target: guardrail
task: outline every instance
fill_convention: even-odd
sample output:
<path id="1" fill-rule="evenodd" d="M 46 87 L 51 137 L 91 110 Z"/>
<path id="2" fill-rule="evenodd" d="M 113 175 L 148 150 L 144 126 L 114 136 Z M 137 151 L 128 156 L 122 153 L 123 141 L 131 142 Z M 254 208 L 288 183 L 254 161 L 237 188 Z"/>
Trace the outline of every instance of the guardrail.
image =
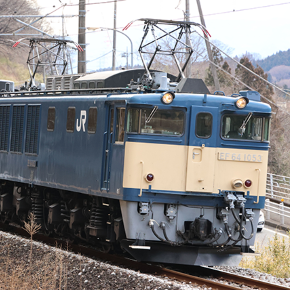
<path id="1" fill-rule="evenodd" d="M 290 177 L 268 173 L 267 176 L 266 190 L 265 213 L 265 220 L 270 220 L 281 225 L 286 225 L 290 226 Z"/>
<path id="2" fill-rule="evenodd" d="M 279 202 L 282 198 L 284 202 L 286 202 L 290 203 L 290 177 L 278 175 L 270 173 L 267 174 L 266 193 L 266 197 L 279 200 Z"/>
<path id="3" fill-rule="evenodd" d="M 270 201 L 270 199 L 266 199 L 265 204 L 265 219 L 268 220 L 272 220 L 279 223 L 281 225 L 285 225 L 285 224 L 289 225 L 290 223 L 290 208 L 284 205 L 284 202 L 279 202 L 281 203 Z"/>

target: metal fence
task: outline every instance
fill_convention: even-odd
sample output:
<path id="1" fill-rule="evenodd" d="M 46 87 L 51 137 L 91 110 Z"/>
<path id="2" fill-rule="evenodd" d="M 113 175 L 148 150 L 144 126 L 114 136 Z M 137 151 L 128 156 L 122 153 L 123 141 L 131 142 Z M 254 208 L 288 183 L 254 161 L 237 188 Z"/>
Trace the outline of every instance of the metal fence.
<path id="1" fill-rule="evenodd" d="M 282 225 L 290 225 L 290 177 L 284 176 L 268 173 L 267 176 L 266 192 L 265 211 L 265 219 L 274 221 Z"/>
<path id="2" fill-rule="evenodd" d="M 283 202 L 278 203 L 270 201 L 269 199 L 266 199 L 265 204 L 265 220 L 270 220 L 275 221 L 275 222 L 280 224 L 281 225 L 289 225 L 290 223 L 290 208 L 286 206 L 285 206 Z"/>
<path id="3" fill-rule="evenodd" d="M 270 173 L 268 173 L 267 176 L 266 193 L 266 197 L 279 200 L 279 202 L 282 198 L 285 202 L 289 202 L 290 204 L 290 177 L 278 175 Z"/>

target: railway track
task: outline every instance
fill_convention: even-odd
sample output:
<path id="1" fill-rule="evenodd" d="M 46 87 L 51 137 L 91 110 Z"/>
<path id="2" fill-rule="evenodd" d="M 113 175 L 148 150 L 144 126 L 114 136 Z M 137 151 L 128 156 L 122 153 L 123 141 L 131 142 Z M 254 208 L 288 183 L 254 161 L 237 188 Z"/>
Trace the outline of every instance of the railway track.
<path id="1" fill-rule="evenodd" d="M 211 268 L 205 267 L 178 266 L 168 265 L 170 266 L 148 264 L 139 262 L 120 255 L 114 255 L 102 252 L 96 249 L 86 246 L 70 242 L 66 240 L 48 237 L 37 233 L 34 237 L 35 240 L 51 245 L 57 245 L 70 250 L 75 253 L 84 255 L 117 266 L 128 268 L 137 271 L 141 273 L 154 275 L 160 277 L 168 278 L 176 281 L 189 283 L 191 285 L 205 286 L 212 289 L 224 290 L 225 289 L 241 289 L 241 287 L 252 289 L 275 289 L 280 290 L 285 289 L 290 289 L 289 287 L 274 284 L 263 281 L 241 276 Z M 19 227 L 12 225 L 8 225 L 0 223 L 0 230 L 6 231 L 27 237 L 29 236 L 25 230 Z"/>

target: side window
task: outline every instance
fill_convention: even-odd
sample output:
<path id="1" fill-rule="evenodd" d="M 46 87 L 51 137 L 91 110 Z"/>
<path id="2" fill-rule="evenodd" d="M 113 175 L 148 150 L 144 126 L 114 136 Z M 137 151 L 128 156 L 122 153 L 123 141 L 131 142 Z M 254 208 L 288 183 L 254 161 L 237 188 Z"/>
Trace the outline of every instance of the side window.
<path id="1" fill-rule="evenodd" d="M 48 111 L 47 126 L 47 130 L 50 131 L 54 131 L 55 123 L 55 107 L 49 107 Z"/>
<path id="2" fill-rule="evenodd" d="M 116 127 L 115 142 L 124 142 L 124 133 L 125 115 L 125 108 L 117 108 L 117 116 Z"/>
<path id="3" fill-rule="evenodd" d="M 81 89 L 87 89 L 87 83 L 85 82 L 83 83 L 81 83 Z"/>
<path id="4" fill-rule="evenodd" d="M 95 88 L 95 82 L 89 82 L 89 88 Z"/>
<path id="5" fill-rule="evenodd" d="M 208 138 L 211 136 L 212 132 L 212 123 L 213 119 L 211 114 L 209 113 L 199 113 L 196 118 L 196 136 L 200 138 Z"/>
<path id="6" fill-rule="evenodd" d="M 102 82 L 97 82 L 97 88 L 104 88 L 104 83 Z"/>
<path id="7" fill-rule="evenodd" d="M 66 128 L 67 132 L 74 132 L 75 118 L 75 107 L 69 107 L 67 113 L 67 121 Z"/>
<path id="8" fill-rule="evenodd" d="M 80 84 L 78 83 L 74 83 L 74 89 L 80 89 Z"/>
<path id="9" fill-rule="evenodd" d="M 88 125 L 88 133 L 96 133 L 97 123 L 97 107 L 91 107 L 89 108 Z"/>

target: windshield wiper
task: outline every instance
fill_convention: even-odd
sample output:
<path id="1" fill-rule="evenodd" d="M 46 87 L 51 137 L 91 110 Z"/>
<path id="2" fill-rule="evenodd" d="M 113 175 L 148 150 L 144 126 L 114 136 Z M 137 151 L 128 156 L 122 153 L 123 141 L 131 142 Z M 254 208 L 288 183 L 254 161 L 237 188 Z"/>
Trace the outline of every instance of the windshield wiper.
<path id="1" fill-rule="evenodd" d="M 238 130 L 238 131 L 241 136 L 243 136 L 244 132 L 245 132 L 245 128 L 246 126 L 253 114 L 251 111 L 246 117 L 243 122 L 241 126 Z"/>
<path id="2" fill-rule="evenodd" d="M 146 124 L 150 122 L 158 108 L 158 106 L 154 106 L 154 107 L 151 112 L 147 119 L 145 121 Z"/>

